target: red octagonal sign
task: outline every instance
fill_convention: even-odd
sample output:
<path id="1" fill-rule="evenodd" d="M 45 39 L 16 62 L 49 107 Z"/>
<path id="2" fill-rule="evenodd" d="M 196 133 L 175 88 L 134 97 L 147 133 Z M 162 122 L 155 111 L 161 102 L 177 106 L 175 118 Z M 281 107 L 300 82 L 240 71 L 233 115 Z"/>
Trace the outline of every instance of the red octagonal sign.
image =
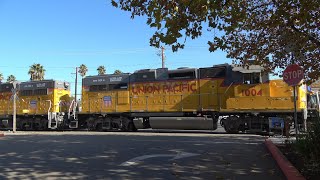
<path id="1" fill-rule="evenodd" d="M 298 85 L 303 78 L 304 74 L 303 70 L 299 65 L 295 64 L 287 66 L 287 67 L 283 73 L 283 79 L 289 86 L 293 86 Z"/>

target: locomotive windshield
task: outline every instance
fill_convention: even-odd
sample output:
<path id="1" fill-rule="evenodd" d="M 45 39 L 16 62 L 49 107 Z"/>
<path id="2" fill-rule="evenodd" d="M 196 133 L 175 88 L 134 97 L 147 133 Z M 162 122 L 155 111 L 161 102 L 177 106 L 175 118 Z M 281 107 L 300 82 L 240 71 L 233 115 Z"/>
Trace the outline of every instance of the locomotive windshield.
<path id="1" fill-rule="evenodd" d="M 317 95 L 315 94 L 309 95 L 309 94 L 307 95 L 308 109 L 314 109 L 319 107 L 319 103 L 317 97 Z"/>
<path id="2" fill-rule="evenodd" d="M 0 92 L 11 92 L 12 88 L 13 90 L 13 85 L 10 83 L 3 83 L 5 84 L 1 84 L 0 87 Z"/>
<path id="3" fill-rule="evenodd" d="M 226 75 L 226 67 L 222 66 L 224 67 L 217 67 L 205 68 L 201 68 L 200 71 L 200 77 L 203 78 L 224 78 Z"/>
<path id="4" fill-rule="evenodd" d="M 48 93 L 47 89 L 36 89 L 34 90 L 22 90 L 20 93 L 21 96 L 29 96 L 44 95 L 48 95 Z"/>

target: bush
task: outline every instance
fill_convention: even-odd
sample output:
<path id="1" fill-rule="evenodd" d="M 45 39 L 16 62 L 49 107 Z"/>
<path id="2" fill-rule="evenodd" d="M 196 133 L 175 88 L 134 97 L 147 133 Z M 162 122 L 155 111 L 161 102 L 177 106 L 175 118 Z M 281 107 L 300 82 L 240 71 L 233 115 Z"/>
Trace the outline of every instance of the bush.
<path id="1" fill-rule="evenodd" d="M 303 158 L 304 163 L 304 167 L 303 171 L 309 172 L 307 174 L 312 176 L 320 174 L 320 120 L 314 122 L 308 130 L 306 134 L 299 135 L 296 142 L 294 146 L 297 151 Z"/>

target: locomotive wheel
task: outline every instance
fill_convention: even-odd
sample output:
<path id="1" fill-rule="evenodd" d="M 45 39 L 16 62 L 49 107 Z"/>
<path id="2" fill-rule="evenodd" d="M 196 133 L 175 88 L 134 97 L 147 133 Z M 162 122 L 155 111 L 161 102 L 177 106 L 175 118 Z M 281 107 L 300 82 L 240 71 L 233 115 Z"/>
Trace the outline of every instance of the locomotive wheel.
<path id="1" fill-rule="evenodd" d="M 86 119 L 86 123 L 87 127 L 86 128 L 90 131 L 95 130 L 94 118 L 90 117 L 91 118 Z"/>
<path id="2" fill-rule="evenodd" d="M 96 126 L 95 130 L 101 132 L 103 131 L 102 124 L 103 123 L 98 123 Z"/>
<path id="3" fill-rule="evenodd" d="M 226 118 L 222 118 L 220 121 L 220 126 L 223 127 L 224 127 L 225 119 Z"/>
<path id="4" fill-rule="evenodd" d="M 133 123 L 131 121 L 128 125 L 128 131 L 136 132 L 137 130 Z"/>
<path id="5" fill-rule="evenodd" d="M 232 134 L 234 134 L 239 133 L 239 129 L 240 123 L 241 123 L 239 118 L 235 116 L 231 116 L 229 117 L 225 120 L 223 124 L 225 126 L 223 126 L 226 132 Z"/>

